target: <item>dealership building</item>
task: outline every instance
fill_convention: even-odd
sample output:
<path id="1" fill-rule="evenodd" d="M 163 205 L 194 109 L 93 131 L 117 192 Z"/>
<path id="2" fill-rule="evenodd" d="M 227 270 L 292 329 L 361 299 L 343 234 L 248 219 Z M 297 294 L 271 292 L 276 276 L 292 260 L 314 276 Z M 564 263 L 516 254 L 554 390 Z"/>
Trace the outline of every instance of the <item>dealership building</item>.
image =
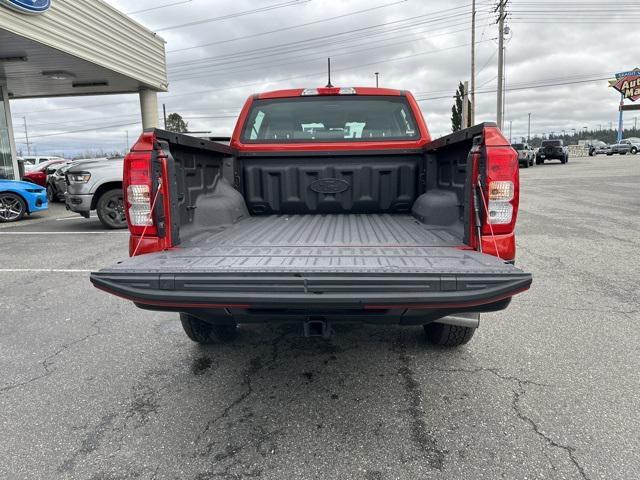
<path id="1" fill-rule="evenodd" d="M 18 169 L 16 147 L 11 117 L 11 101 L 17 99 L 135 93 L 140 96 L 141 128 L 157 127 L 158 119 L 157 92 L 167 91 L 165 44 L 163 39 L 119 11 L 100 0 L 0 0 L 0 178 L 18 178 Z M 51 111 L 46 120 L 55 122 L 56 112 Z"/>

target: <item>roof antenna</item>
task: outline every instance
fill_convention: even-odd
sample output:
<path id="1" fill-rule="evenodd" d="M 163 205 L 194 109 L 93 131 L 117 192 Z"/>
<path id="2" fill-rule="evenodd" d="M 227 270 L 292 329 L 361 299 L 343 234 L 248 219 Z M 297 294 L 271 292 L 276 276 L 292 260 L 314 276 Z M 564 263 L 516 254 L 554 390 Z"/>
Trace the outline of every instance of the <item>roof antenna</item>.
<path id="1" fill-rule="evenodd" d="M 333 86 L 331 83 L 331 61 L 329 56 L 327 60 L 328 62 L 328 82 L 326 86 L 326 88 L 332 88 Z"/>

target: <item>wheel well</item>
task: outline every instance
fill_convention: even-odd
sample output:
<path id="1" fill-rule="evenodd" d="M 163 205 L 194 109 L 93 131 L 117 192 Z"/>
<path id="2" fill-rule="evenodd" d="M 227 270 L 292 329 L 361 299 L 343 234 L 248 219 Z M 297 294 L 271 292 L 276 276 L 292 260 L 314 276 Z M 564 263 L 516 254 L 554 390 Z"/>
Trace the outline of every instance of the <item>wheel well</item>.
<path id="1" fill-rule="evenodd" d="M 114 189 L 122 189 L 122 182 L 110 182 L 100 185 L 94 194 L 92 200 L 91 206 L 91 210 L 95 210 L 100 197 L 107 191 Z"/>

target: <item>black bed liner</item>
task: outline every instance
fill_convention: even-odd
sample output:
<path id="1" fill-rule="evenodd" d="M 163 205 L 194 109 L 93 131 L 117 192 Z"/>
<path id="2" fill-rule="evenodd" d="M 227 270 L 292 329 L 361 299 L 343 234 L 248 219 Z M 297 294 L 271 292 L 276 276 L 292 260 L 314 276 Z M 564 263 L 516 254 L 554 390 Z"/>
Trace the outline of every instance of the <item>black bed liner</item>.
<path id="1" fill-rule="evenodd" d="M 410 215 L 371 214 L 353 215 L 309 215 L 250 217 L 216 232 L 201 233 L 173 250 L 134 257 L 91 275 L 92 282 L 98 287 L 141 304 L 174 307 L 182 305 L 210 307 L 241 303 L 254 307 L 295 306 L 301 307 L 324 306 L 352 308 L 389 304 L 405 304 L 441 307 L 450 305 L 466 307 L 497 302 L 529 287 L 532 276 L 495 257 L 464 249 L 456 232 L 424 225 Z"/>

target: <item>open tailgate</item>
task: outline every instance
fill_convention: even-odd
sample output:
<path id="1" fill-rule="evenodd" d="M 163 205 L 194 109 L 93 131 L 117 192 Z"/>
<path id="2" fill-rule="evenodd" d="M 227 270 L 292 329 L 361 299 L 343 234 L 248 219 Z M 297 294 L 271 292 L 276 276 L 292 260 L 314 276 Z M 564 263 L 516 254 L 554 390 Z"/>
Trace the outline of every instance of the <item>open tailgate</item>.
<path id="1" fill-rule="evenodd" d="M 474 251 L 450 247 L 417 247 L 385 249 L 385 253 L 376 255 L 371 248 L 348 247 L 340 250 L 296 247 L 295 256 L 285 248 L 257 248 L 238 256 L 227 249 L 219 252 L 207 250 L 206 255 L 198 249 L 177 249 L 130 258 L 110 267 L 91 274 L 91 281 L 97 288 L 132 301 L 141 306 L 179 308 L 211 308 L 234 307 L 257 308 L 334 308 L 359 309 L 395 307 L 420 308 L 467 308 L 491 304 L 508 298 L 529 288 L 532 281 L 531 275 L 493 256 Z"/>

